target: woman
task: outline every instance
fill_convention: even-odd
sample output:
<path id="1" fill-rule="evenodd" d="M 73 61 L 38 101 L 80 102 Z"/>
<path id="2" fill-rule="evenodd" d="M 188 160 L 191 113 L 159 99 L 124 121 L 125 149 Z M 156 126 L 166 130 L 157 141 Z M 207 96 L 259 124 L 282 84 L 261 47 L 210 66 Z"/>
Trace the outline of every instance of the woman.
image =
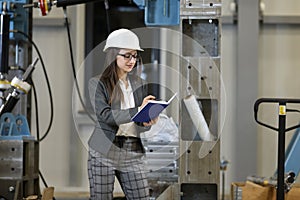
<path id="1" fill-rule="evenodd" d="M 97 118 L 97 123 L 93 133 L 89 140 L 89 154 L 88 167 L 91 199 L 104 200 L 108 200 L 113 198 L 113 193 L 115 177 L 118 179 L 127 199 L 133 200 L 134 199 L 138 200 L 149 199 L 149 191 L 144 162 L 143 163 L 144 149 L 139 134 L 142 132 L 149 130 L 150 126 L 156 123 L 157 119 L 148 122 L 140 123 L 135 123 L 131 121 L 131 117 L 137 112 L 139 108 L 155 97 L 147 94 L 147 86 L 144 81 L 135 74 L 139 57 L 138 55 L 139 51 L 143 51 L 139 45 L 139 39 L 132 31 L 125 29 L 120 29 L 113 32 L 108 36 L 104 50 L 106 53 L 106 68 L 99 80 L 90 82 L 90 94 Z"/>

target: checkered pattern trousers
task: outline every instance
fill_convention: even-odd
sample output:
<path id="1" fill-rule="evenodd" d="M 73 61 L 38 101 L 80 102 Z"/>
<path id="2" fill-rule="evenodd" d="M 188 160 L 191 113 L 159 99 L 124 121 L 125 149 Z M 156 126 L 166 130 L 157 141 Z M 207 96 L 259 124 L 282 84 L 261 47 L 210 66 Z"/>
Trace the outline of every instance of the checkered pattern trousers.
<path id="1" fill-rule="evenodd" d="M 107 156 L 102 155 L 94 150 L 90 148 L 89 152 L 88 167 L 88 172 L 90 187 L 90 200 L 109 200 L 113 199 L 113 195 L 115 176 L 119 180 L 120 184 L 125 195 L 128 200 L 149 200 L 149 188 L 147 180 L 145 165 L 143 160 L 144 156 L 143 149 L 140 143 L 137 142 L 137 139 L 123 139 L 121 140 L 115 140 Z"/>

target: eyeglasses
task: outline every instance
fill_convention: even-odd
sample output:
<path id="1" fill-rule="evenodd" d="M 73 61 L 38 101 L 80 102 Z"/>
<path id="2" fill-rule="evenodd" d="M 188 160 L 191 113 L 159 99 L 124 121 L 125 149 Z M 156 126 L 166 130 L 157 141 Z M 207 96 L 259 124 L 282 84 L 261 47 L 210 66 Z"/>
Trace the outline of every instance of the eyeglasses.
<path id="1" fill-rule="evenodd" d="M 135 54 L 134 55 L 129 53 L 125 53 L 127 54 L 119 54 L 117 55 L 123 56 L 125 60 L 129 61 L 133 58 L 136 60 L 138 57 L 139 59 L 139 55 Z"/>

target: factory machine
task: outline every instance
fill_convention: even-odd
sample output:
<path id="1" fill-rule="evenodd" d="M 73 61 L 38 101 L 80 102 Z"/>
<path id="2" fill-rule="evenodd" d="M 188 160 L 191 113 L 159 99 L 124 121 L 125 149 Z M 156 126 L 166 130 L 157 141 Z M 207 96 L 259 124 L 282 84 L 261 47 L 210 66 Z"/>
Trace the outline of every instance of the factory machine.
<path id="1" fill-rule="evenodd" d="M 32 11 L 24 10 L 23 5 L 30 3 L 29 0 L 7 0 L 5 1 L 0 1 L 0 70 L 0 159 L 0 199 L 21 199 L 31 194 L 39 194 L 38 151 L 38 143 L 36 139 L 31 136 L 28 123 L 31 117 L 31 96 L 30 92 L 31 84 L 31 74 L 37 61 L 31 64 L 32 58 L 32 46 L 27 37 L 31 38 L 32 23 Z"/>
<path id="2" fill-rule="evenodd" d="M 145 144 L 148 161 L 150 167 L 149 176 L 150 185 L 152 189 L 152 199 L 180 199 L 184 200 L 193 199 L 214 200 L 220 197 L 220 133 L 221 129 L 220 122 L 220 66 L 221 0 L 159 0 L 155 1 L 133 0 L 137 6 L 145 11 L 145 22 L 146 26 L 175 27 L 180 31 L 179 68 L 179 109 L 178 140 L 168 143 L 146 142 Z M 20 128 L 20 117 L 24 125 L 30 117 L 30 92 L 25 95 L 20 95 L 24 99 L 3 112 L 3 118 L 0 128 L 4 126 L 7 121 L 3 119 L 9 119 L 9 127 L 15 127 L 10 131 L 0 132 L 0 199 L 20 199 L 32 194 L 40 194 L 39 188 L 38 141 L 30 135 L 28 126 Z M 1 75 L 1 98 L 6 99 L 9 95 L 9 88 L 13 88 L 13 92 L 21 90 L 10 82 L 15 75 L 23 82 L 30 82 L 26 70 L 31 65 L 31 45 L 28 39 L 14 31 L 9 34 L 9 30 L 18 30 L 31 37 L 31 29 L 32 15 L 30 9 L 24 9 L 24 5 L 39 8 L 42 15 L 46 15 L 53 5 L 60 6 L 72 5 L 89 2 L 80 0 L 66 1 L 46 1 L 30 2 L 26 0 L 7 0 L 1 1 Z M 155 169 L 156 162 L 162 163 L 160 159 L 171 161 L 163 167 L 165 168 Z M 7 101 L 3 100 L 2 105 L 6 105 Z M 26 130 L 21 133 L 15 130 Z M 26 116 L 24 119 L 20 114 Z"/>

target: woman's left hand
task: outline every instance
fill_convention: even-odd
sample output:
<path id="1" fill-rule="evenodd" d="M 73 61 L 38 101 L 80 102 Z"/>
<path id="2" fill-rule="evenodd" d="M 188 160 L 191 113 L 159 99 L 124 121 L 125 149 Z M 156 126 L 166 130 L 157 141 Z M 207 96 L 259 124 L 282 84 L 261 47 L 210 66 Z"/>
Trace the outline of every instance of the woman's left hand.
<path id="1" fill-rule="evenodd" d="M 157 118 L 155 118 L 148 122 L 143 122 L 143 125 L 146 126 L 151 126 L 155 124 L 158 120 L 158 116 Z"/>

